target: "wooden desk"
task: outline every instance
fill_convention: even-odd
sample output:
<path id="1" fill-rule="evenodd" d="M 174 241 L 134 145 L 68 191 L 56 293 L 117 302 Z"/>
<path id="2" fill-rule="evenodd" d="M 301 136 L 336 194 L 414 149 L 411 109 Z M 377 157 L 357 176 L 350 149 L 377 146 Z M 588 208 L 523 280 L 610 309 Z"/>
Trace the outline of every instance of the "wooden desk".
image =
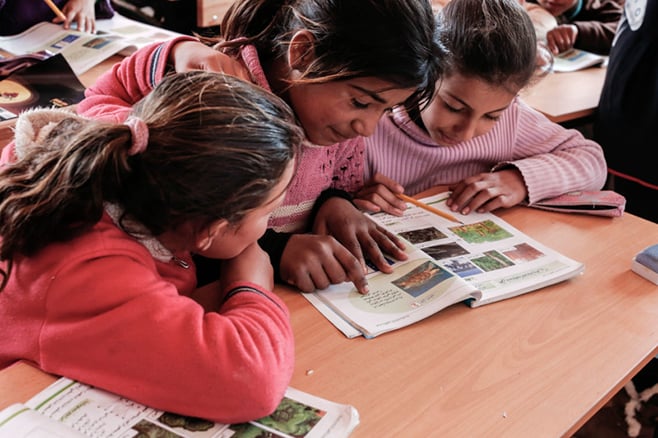
<path id="1" fill-rule="evenodd" d="M 546 115 L 549 119 L 557 123 L 573 122 L 593 115 L 599 101 L 605 77 L 606 69 L 599 67 L 594 67 L 573 72 L 557 73 L 550 73 L 537 83 L 522 91 L 521 96 L 527 104 Z"/>
<path id="2" fill-rule="evenodd" d="M 615 219 L 554 213 L 518 207 L 499 213 L 504 219 L 533 237 L 586 264 L 582 277 L 538 291 L 474 309 L 458 304 L 414 325 L 370 339 L 346 339 L 297 292 L 284 288 L 277 291 L 291 309 L 296 342 L 296 366 L 291 386 L 336 401 L 353 404 L 360 411 L 361 421 L 352 437 L 549 437 L 570 436 L 658 352 L 658 287 L 630 271 L 631 257 L 640 250 L 658 241 L 658 225 L 628 214 Z M 0 371 L 0 408 L 12 401 L 24 400 L 53 379 L 22 364 Z"/>

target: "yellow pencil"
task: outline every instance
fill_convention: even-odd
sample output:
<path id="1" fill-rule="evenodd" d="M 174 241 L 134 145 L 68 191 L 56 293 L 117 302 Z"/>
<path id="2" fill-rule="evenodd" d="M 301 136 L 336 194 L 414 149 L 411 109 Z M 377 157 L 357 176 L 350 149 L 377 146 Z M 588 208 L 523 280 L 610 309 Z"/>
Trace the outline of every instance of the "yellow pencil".
<path id="1" fill-rule="evenodd" d="M 52 0 L 44 0 L 44 1 L 55 14 L 57 16 L 62 20 L 66 20 L 66 16 L 57 6 Z"/>
<path id="2" fill-rule="evenodd" d="M 398 197 L 403 200 L 421 208 L 427 211 L 431 212 L 451 221 L 463 224 L 463 222 L 458 219 L 454 216 L 448 213 L 431 206 L 420 201 L 416 199 L 403 194 L 397 194 Z"/>

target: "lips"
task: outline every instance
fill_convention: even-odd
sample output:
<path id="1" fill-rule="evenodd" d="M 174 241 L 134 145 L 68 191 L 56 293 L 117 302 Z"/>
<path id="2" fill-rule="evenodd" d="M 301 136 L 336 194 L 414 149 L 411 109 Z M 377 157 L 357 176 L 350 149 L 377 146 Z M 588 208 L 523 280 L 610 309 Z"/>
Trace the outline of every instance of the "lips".
<path id="1" fill-rule="evenodd" d="M 335 140 L 335 142 L 341 142 L 356 137 L 357 135 L 346 136 L 344 135 L 332 128 L 330 128 L 330 130 L 333 134 L 333 136 Z"/>

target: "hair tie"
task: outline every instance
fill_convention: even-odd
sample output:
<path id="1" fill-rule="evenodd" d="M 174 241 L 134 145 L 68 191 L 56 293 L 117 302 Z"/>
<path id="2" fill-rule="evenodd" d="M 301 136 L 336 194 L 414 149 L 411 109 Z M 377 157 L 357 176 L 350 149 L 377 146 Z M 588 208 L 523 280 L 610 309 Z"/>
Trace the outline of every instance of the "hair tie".
<path id="1" fill-rule="evenodd" d="M 133 116 L 129 116 L 124 122 L 130 129 L 132 137 L 132 143 L 128 153 L 131 156 L 144 152 L 147 148 L 149 136 L 149 132 L 147 124 L 140 118 Z"/>

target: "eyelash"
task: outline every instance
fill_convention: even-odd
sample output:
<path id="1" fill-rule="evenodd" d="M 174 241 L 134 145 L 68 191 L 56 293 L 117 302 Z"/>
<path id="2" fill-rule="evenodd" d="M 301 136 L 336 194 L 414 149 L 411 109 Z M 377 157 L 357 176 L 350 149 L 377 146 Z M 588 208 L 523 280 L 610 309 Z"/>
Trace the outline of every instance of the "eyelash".
<path id="1" fill-rule="evenodd" d="M 463 110 L 455 108 L 444 102 L 445 107 L 451 112 L 456 113 L 458 113 L 462 111 Z"/>
<path id="2" fill-rule="evenodd" d="M 352 100 L 352 104 L 355 108 L 360 109 L 367 109 L 369 106 L 369 104 L 360 102 L 356 99 L 353 98 Z"/>
<path id="3" fill-rule="evenodd" d="M 451 112 L 456 113 L 458 113 L 462 111 L 462 109 L 457 109 L 445 103 L 445 107 Z M 485 115 L 484 117 L 490 120 L 495 122 L 499 120 L 500 119 L 500 115 L 495 116 L 489 115 Z"/>

